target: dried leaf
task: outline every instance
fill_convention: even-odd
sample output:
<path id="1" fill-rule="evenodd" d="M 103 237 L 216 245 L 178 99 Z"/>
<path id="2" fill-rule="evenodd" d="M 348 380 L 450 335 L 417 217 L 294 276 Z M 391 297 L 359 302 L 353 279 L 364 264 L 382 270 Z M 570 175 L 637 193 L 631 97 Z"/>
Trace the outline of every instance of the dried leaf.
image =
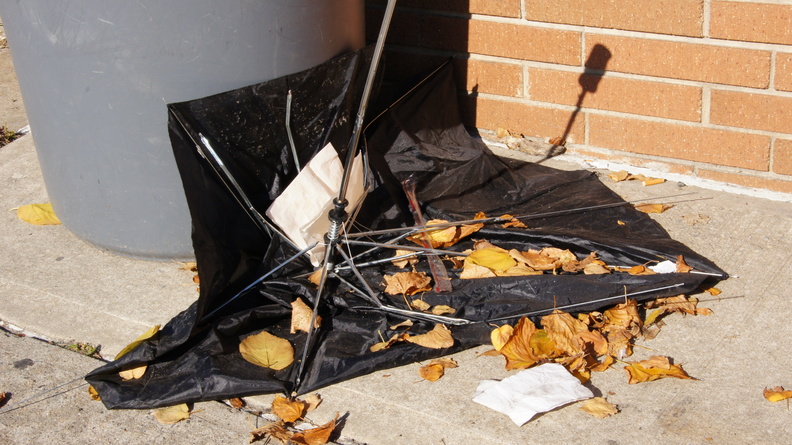
<path id="1" fill-rule="evenodd" d="M 330 437 L 335 429 L 338 417 L 338 413 L 335 418 L 329 422 L 321 426 L 296 433 L 290 438 L 292 442 L 299 445 L 324 445 L 329 441 Z"/>
<path id="2" fill-rule="evenodd" d="M 89 385 L 88 390 L 88 392 L 92 400 L 97 401 L 101 401 L 101 398 L 97 390 L 91 385 Z M 3 394 L 0 394 L 0 407 L 5 397 L 5 393 L 1 393 Z"/>
<path id="3" fill-rule="evenodd" d="M 635 206 L 636 209 L 642 212 L 647 213 L 662 213 L 667 210 L 673 207 L 673 205 L 663 204 L 652 204 L 646 203 L 648 204 L 640 204 Z"/>
<path id="4" fill-rule="evenodd" d="M 179 270 L 183 270 L 193 272 L 197 272 L 197 263 L 194 261 L 190 261 L 188 262 L 178 262 L 180 265 Z"/>
<path id="5" fill-rule="evenodd" d="M 452 246 L 471 234 L 476 232 L 481 229 L 485 224 L 471 224 L 459 226 L 453 226 L 417 233 L 408 237 L 407 239 L 419 245 L 423 246 L 428 237 L 428 242 L 434 248 L 446 248 Z M 448 220 L 431 220 L 426 223 L 427 226 L 447 224 Z"/>
<path id="6" fill-rule="evenodd" d="M 463 264 L 463 270 L 458 277 L 461 279 L 468 279 L 491 278 L 497 276 L 492 270 L 486 267 L 477 265 L 470 262 L 465 261 Z"/>
<path id="7" fill-rule="evenodd" d="M 391 330 L 395 330 L 399 328 L 405 327 L 406 328 L 412 327 L 414 323 L 410 320 L 406 320 L 402 322 L 395 325 L 389 326 L 390 331 Z"/>
<path id="8" fill-rule="evenodd" d="M 311 308 L 303 302 L 301 298 L 298 298 L 291 303 L 292 308 L 292 312 L 290 332 L 292 335 L 298 331 L 309 332 L 313 312 Z M 320 328 L 321 322 L 321 317 L 317 315 L 314 321 L 313 329 Z"/>
<path id="9" fill-rule="evenodd" d="M 393 275 L 385 275 L 386 287 L 385 292 L 391 295 L 413 295 L 420 292 L 431 291 L 431 279 L 423 272 L 399 272 Z"/>
<path id="10" fill-rule="evenodd" d="M 269 437 L 275 438 L 283 443 L 287 443 L 292 437 L 294 433 L 286 429 L 283 421 L 279 420 L 265 425 L 252 431 L 249 442 L 251 443 Z"/>
<path id="11" fill-rule="evenodd" d="M 501 347 L 500 352 L 507 359 L 506 370 L 523 369 L 528 368 L 536 364 L 539 360 L 530 344 L 531 338 L 537 330 L 533 322 L 526 317 L 522 317 L 515 327 L 513 334 L 509 340 Z"/>
<path id="12" fill-rule="evenodd" d="M 534 352 L 535 356 L 540 359 L 552 358 L 557 356 L 560 352 L 554 341 L 549 337 L 544 329 L 539 329 L 530 337 L 529 344 Z"/>
<path id="13" fill-rule="evenodd" d="M 627 372 L 629 376 L 629 384 L 653 381 L 661 378 L 672 377 L 683 379 L 693 379 L 684 371 L 680 365 L 671 364 L 668 358 L 663 356 L 654 356 L 649 359 L 637 362 L 630 363 L 624 368 Z"/>
<path id="14" fill-rule="evenodd" d="M 603 355 L 607 353 L 608 349 L 608 343 L 601 333 L 595 331 L 591 332 L 586 324 L 570 315 L 559 310 L 554 310 L 552 313 L 542 318 L 542 324 L 549 338 L 553 340 L 559 351 L 571 356 L 592 352 L 596 355 Z"/>
<path id="15" fill-rule="evenodd" d="M 476 250 L 469 255 L 464 262 L 476 265 L 483 266 L 495 272 L 503 272 L 517 265 L 517 263 L 511 256 L 507 250 L 496 247 L 486 248 Z"/>
<path id="16" fill-rule="evenodd" d="M 245 360 L 256 365 L 276 370 L 281 370 L 291 365 L 294 359 L 294 349 L 288 340 L 273 335 L 266 331 L 262 331 L 257 334 L 249 336 L 242 340 L 239 347 L 240 353 Z"/>
<path id="17" fill-rule="evenodd" d="M 319 286 L 323 269 L 321 267 L 317 269 L 307 278 L 313 284 L 317 286 Z"/>
<path id="18" fill-rule="evenodd" d="M 140 365 L 133 367 L 127 368 L 123 370 L 118 373 L 121 378 L 125 381 L 137 379 L 141 378 L 145 373 L 147 369 L 147 364 L 142 364 L 144 365 Z"/>
<path id="19" fill-rule="evenodd" d="M 591 263 L 586 265 L 583 269 L 584 274 L 588 275 L 597 274 L 608 274 L 612 272 L 607 266 L 597 263 Z"/>
<path id="20" fill-rule="evenodd" d="M 670 313 L 677 312 L 692 315 L 711 315 L 712 311 L 707 308 L 696 308 L 698 301 L 695 297 L 688 297 L 684 295 L 678 295 L 676 296 L 663 298 L 659 298 L 654 301 L 646 303 L 645 307 L 650 309 L 653 308 L 657 308 L 662 313 L 655 315 L 654 311 L 647 319 L 653 317 L 651 321 L 655 321 L 658 317 L 664 313 Z"/>
<path id="21" fill-rule="evenodd" d="M 783 400 L 792 398 L 792 390 L 784 390 L 783 386 L 778 386 L 771 389 L 765 388 L 763 394 L 766 399 L 771 402 L 777 402 Z"/>
<path id="22" fill-rule="evenodd" d="M 415 309 L 421 311 L 428 311 L 431 307 L 431 305 L 422 300 L 418 299 L 415 299 L 410 302 L 410 304 L 414 310 Z"/>
<path id="23" fill-rule="evenodd" d="M 617 220 L 617 224 L 621 226 L 623 226 L 627 224 L 625 222 L 621 220 Z"/>
<path id="24" fill-rule="evenodd" d="M 447 358 L 441 358 L 432 360 L 429 364 L 432 365 L 439 365 L 446 369 L 451 368 L 457 368 L 459 363 L 455 360 L 451 358 L 445 357 Z"/>
<path id="25" fill-rule="evenodd" d="M 521 252 L 522 257 L 527 265 L 532 268 L 540 271 L 557 269 L 557 261 L 556 259 L 546 255 L 540 251 L 531 249 L 526 252 Z"/>
<path id="26" fill-rule="evenodd" d="M 159 409 L 153 412 L 153 416 L 162 424 L 174 424 L 190 418 L 190 410 L 187 404 L 181 404 L 173 406 Z"/>
<path id="27" fill-rule="evenodd" d="M 628 268 L 615 268 L 619 272 L 624 272 L 628 273 L 632 275 L 646 275 L 655 274 L 655 272 L 644 265 L 639 265 Z"/>
<path id="28" fill-rule="evenodd" d="M 516 227 L 517 228 L 528 228 L 525 224 L 519 220 L 513 217 L 514 216 L 509 214 L 505 214 L 500 216 L 500 218 L 506 220 L 506 219 L 510 220 L 500 226 L 504 228 Z"/>
<path id="29" fill-rule="evenodd" d="M 400 268 L 405 268 L 409 265 L 414 265 L 419 261 L 417 257 L 415 252 L 407 250 L 397 249 L 395 252 L 394 257 L 397 257 L 409 254 L 413 256 L 404 258 L 391 260 L 391 263 Z"/>
<path id="30" fill-rule="evenodd" d="M 566 144 L 566 140 L 564 138 L 560 137 L 556 137 L 549 140 L 549 144 L 557 146 L 563 146 Z"/>
<path id="31" fill-rule="evenodd" d="M 505 271 L 501 272 L 494 272 L 496 276 L 521 276 L 538 275 L 542 275 L 544 272 L 535 270 L 534 269 L 524 265 L 519 264 Z"/>
<path id="32" fill-rule="evenodd" d="M 239 398 L 233 398 L 228 400 L 229 405 L 234 408 L 236 409 L 240 409 L 244 407 L 245 407 L 245 403 L 243 399 Z"/>
<path id="33" fill-rule="evenodd" d="M 441 378 L 444 374 L 444 367 L 438 364 L 430 364 L 425 366 L 424 366 L 419 369 L 419 375 L 424 379 L 432 382 L 436 381 Z"/>
<path id="34" fill-rule="evenodd" d="M 17 215 L 19 219 L 34 225 L 58 225 L 62 223 L 55 214 L 50 203 L 45 203 L 43 204 L 31 204 L 20 206 L 17 210 Z"/>
<path id="35" fill-rule="evenodd" d="M 711 288 L 705 289 L 705 293 L 706 292 L 713 296 L 717 296 L 721 294 L 723 292 L 717 288 L 713 287 Z"/>
<path id="36" fill-rule="evenodd" d="M 491 341 L 495 350 L 500 351 L 502 347 L 506 344 L 513 335 L 514 329 L 511 325 L 506 324 L 494 329 L 491 332 Z"/>
<path id="37" fill-rule="evenodd" d="M 690 272 L 693 268 L 691 266 L 687 265 L 682 255 L 678 255 L 677 257 L 676 268 L 676 273 L 686 273 Z"/>
<path id="38" fill-rule="evenodd" d="M 321 404 L 322 400 L 321 396 L 317 393 L 313 393 L 305 398 L 304 401 L 306 405 L 306 413 L 314 410 Z"/>
<path id="39" fill-rule="evenodd" d="M 403 333 L 394 335 L 387 341 L 380 342 L 373 345 L 368 349 L 372 352 L 376 352 L 381 350 L 390 348 L 394 344 L 398 342 L 404 341 L 408 335 L 407 333 Z"/>
<path id="40" fill-rule="evenodd" d="M 135 348 L 144 341 L 154 336 L 160 329 L 160 325 L 156 325 L 145 332 L 141 335 L 135 340 L 124 348 L 115 356 L 115 360 L 117 360 Z"/>
<path id="41" fill-rule="evenodd" d="M 648 186 L 660 184 L 665 182 L 665 179 L 661 178 L 644 177 L 642 180 L 644 186 Z"/>
<path id="42" fill-rule="evenodd" d="M 436 349 L 450 348 L 455 344 L 450 330 L 444 324 L 436 324 L 434 328 L 425 334 L 412 336 L 405 334 L 405 341 L 429 348 Z"/>
<path id="43" fill-rule="evenodd" d="M 287 423 L 292 423 L 304 416 L 307 407 L 305 402 L 298 399 L 292 400 L 276 394 L 271 406 L 273 413 Z"/>
<path id="44" fill-rule="evenodd" d="M 435 315 L 453 314 L 457 311 L 455 309 L 449 306 L 445 305 L 436 305 L 438 306 L 434 306 L 431 310 L 431 313 Z"/>
<path id="45" fill-rule="evenodd" d="M 588 400 L 579 407 L 582 411 L 586 412 L 599 419 L 605 418 L 618 413 L 619 411 L 616 405 L 609 402 L 604 397 L 595 397 Z"/>
<path id="46" fill-rule="evenodd" d="M 615 182 L 619 182 L 624 181 L 628 179 L 630 175 L 627 171 L 621 171 L 617 172 L 613 172 L 607 176 Z"/>

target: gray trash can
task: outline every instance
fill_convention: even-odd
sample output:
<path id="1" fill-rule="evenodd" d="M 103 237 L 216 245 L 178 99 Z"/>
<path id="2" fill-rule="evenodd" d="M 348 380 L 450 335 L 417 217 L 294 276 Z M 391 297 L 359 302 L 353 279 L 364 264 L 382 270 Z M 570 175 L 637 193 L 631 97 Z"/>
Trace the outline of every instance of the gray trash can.
<path id="1" fill-rule="evenodd" d="M 192 256 L 189 213 L 168 138 L 166 103 L 189 100 L 264 81 L 308 68 L 349 49 L 363 46 L 363 0 L 73 0 L 0 0 L 0 17 L 5 28 L 49 197 L 63 224 L 81 238 L 97 246 L 126 255 L 144 258 L 184 258 Z"/>

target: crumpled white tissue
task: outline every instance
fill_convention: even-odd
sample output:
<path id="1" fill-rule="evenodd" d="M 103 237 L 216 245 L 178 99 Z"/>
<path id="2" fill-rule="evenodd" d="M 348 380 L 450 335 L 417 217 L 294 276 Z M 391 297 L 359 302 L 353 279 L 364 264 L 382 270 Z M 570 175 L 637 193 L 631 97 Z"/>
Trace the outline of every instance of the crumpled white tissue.
<path id="1" fill-rule="evenodd" d="M 514 423 L 521 426 L 533 418 L 536 414 L 548 411 L 560 406 L 570 403 L 591 398 L 595 395 L 578 380 L 561 365 L 556 363 L 549 363 L 522 371 L 501 381 L 493 380 L 485 380 L 481 381 L 473 398 L 474 401 L 509 416 Z"/>
<path id="2" fill-rule="evenodd" d="M 676 267 L 677 267 L 676 263 L 668 260 L 661 262 L 656 265 L 647 267 L 656 273 L 661 274 L 672 273 L 676 272 Z"/>

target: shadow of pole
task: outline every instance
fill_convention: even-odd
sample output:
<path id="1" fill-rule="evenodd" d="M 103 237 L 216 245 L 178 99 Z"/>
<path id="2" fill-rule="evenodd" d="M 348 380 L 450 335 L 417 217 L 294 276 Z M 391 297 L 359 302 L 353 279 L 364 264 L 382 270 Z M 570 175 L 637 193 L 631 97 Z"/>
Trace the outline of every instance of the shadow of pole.
<path id="1" fill-rule="evenodd" d="M 596 44 L 589 55 L 584 66 L 584 71 L 579 77 L 578 82 L 581 87 L 581 91 L 579 95 L 573 112 L 562 135 L 558 144 L 553 144 L 543 158 L 535 162 L 540 163 L 552 157 L 565 152 L 563 146 L 582 107 L 583 100 L 588 93 L 594 94 L 597 90 L 600 82 L 605 73 L 608 62 L 612 54 L 604 45 Z"/>

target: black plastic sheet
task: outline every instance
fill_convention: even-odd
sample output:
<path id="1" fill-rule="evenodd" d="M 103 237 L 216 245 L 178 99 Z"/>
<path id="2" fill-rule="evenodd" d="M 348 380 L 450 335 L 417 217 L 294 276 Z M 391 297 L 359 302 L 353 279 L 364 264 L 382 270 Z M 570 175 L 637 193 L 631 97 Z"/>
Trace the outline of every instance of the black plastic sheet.
<path id="1" fill-rule="evenodd" d="M 370 53 L 365 50 L 337 58 L 308 71 L 199 100 L 169 105 L 171 140 L 193 219 L 193 239 L 202 287 L 198 301 L 166 325 L 159 333 L 116 361 L 94 371 L 87 377 L 108 408 L 147 408 L 268 393 L 303 393 L 375 371 L 440 356 L 489 342 L 490 321 L 514 322 L 523 314 L 542 315 L 557 307 L 571 306 L 570 312 L 584 312 L 614 305 L 624 292 L 651 291 L 633 297 L 639 300 L 691 292 L 698 288 L 708 275 L 678 273 L 636 276 L 619 273 L 600 275 L 565 274 L 461 280 L 451 268 L 453 293 L 428 292 L 421 297 L 430 305 L 445 304 L 458 310 L 454 315 L 474 322 L 463 326 L 450 326 L 455 342 L 452 348 L 437 350 L 406 343 L 373 353 L 369 347 L 394 333 L 389 327 L 405 318 L 379 311 L 341 280 L 330 279 L 319 309 L 323 322 L 307 358 L 299 387 L 295 387 L 298 362 L 278 372 L 248 363 L 239 355 L 239 343 L 244 337 L 264 330 L 291 341 L 299 359 L 307 334 L 289 334 L 291 303 L 297 296 L 314 305 L 316 288 L 302 277 L 313 269 L 307 260 L 299 259 L 224 306 L 231 298 L 296 252 L 291 246 L 261 231 L 194 147 L 201 135 L 208 138 L 260 213 L 264 211 L 296 175 L 285 131 L 285 103 L 288 90 L 293 91 L 292 126 L 302 166 L 329 141 L 343 160 L 359 102 Z M 481 141 L 469 135 L 460 120 L 450 64 L 439 69 L 379 117 L 365 134 L 375 187 L 364 202 L 357 221 L 366 227 L 380 229 L 413 225 L 400 182 L 411 175 L 419 178 L 418 193 L 424 212 L 432 218 L 455 220 L 471 219 L 480 210 L 490 215 L 534 215 L 609 204 L 613 207 L 526 219 L 528 229 L 488 225 L 473 236 L 503 247 L 524 250 L 553 246 L 573 251 L 580 259 L 595 251 L 607 264 L 634 265 L 683 257 L 695 270 L 726 277 L 717 266 L 670 237 L 657 222 L 624 202 L 588 171 L 562 171 L 535 164 L 501 159 L 493 155 Z M 405 270 L 388 263 L 360 270 L 371 288 L 381 293 L 383 276 Z M 149 366 L 142 379 L 123 381 L 117 371 L 144 363 Z M 417 334 L 431 330 L 435 324 L 418 320 L 409 332 Z M 380 295 L 391 306 L 406 308 L 402 297 Z M 472 247 L 471 239 L 450 248 L 459 251 Z M 425 260 L 415 267 L 429 273 Z"/>

